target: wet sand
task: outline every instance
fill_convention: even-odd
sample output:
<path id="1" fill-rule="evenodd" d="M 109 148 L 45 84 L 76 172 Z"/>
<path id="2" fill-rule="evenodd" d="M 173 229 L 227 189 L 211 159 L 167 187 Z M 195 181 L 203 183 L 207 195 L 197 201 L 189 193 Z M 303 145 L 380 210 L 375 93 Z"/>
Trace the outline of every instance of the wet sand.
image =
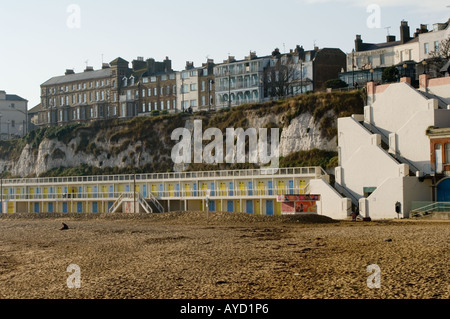
<path id="1" fill-rule="evenodd" d="M 336 221 L 320 216 L 286 217 L 255 216 L 243 214 L 209 213 L 209 222 L 205 212 L 188 212 L 157 215 L 30 215 L 0 216 L 0 298 L 5 299 L 412 299 L 449 299 L 449 251 L 450 225 L 448 221 L 400 220 L 364 222 Z M 67 280 L 72 273 L 67 272 L 68 265 L 77 264 L 81 272 L 81 288 L 68 289 Z M 382 287 L 371 289 L 367 285 L 369 265 L 379 265 Z M 68 230 L 59 230 L 63 222 L 69 226 Z"/>

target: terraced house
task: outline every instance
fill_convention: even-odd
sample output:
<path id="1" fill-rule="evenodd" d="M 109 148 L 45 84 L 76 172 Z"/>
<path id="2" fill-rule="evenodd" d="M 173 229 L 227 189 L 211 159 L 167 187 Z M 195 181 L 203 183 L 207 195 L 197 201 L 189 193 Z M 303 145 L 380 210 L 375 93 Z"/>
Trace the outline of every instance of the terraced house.
<path id="1" fill-rule="evenodd" d="M 104 63 L 101 70 L 94 70 L 93 67 L 87 66 L 83 73 L 75 73 L 74 70 L 67 70 L 64 76 L 53 77 L 41 85 L 41 107 L 38 114 L 38 119 L 36 124 L 39 126 L 46 126 L 65 125 L 71 123 L 83 123 L 101 119 L 114 118 L 119 116 L 119 97 L 121 90 L 121 79 L 125 76 L 131 74 L 132 70 L 128 68 L 128 62 L 118 57 L 110 63 Z"/>
<path id="2" fill-rule="evenodd" d="M 145 62 L 143 57 L 139 57 L 132 61 L 132 70 L 131 74 L 124 76 L 121 80 L 120 111 L 120 117 L 124 118 L 137 116 L 148 115 L 155 111 L 161 111 L 174 112 L 176 108 L 177 93 L 176 80 L 176 73 L 172 68 L 172 61 L 167 57 L 164 61 L 158 62 L 153 59 L 147 59 Z"/>
<path id="3" fill-rule="evenodd" d="M 181 111 L 191 111 L 195 112 L 201 110 L 208 110 L 215 107 L 215 79 L 213 71 L 215 65 L 213 60 L 208 59 L 206 63 L 203 63 L 201 67 L 195 67 L 193 62 L 186 62 L 185 70 L 177 73 L 178 99 L 177 109 Z"/>

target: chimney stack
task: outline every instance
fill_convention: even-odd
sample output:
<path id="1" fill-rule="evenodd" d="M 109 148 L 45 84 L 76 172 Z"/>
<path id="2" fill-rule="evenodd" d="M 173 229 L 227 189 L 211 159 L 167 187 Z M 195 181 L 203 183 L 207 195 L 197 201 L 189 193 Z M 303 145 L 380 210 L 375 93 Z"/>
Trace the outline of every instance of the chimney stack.
<path id="1" fill-rule="evenodd" d="M 91 66 L 87 66 L 84 72 L 90 72 L 94 71 L 94 68 Z"/>
<path id="2" fill-rule="evenodd" d="M 401 24 L 400 29 L 401 43 L 404 44 L 410 40 L 411 39 L 410 34 L 410 28 L 407 21 L 402 21 Z"/>
<path id="3" fill-rule="evenodd" d="M 363 42 L 361 36 L 362 35 L 356 35 L 355 44 L 355 51 L 358 52 L 362 51 Z"/>
<path id="4" fill-rule="evenodd" d="M 68 75 L 76 74 L 75 73 L 73 69 L 66 69 L 65 75 L 67 76 Z"/>
<path id="5" fill-rule="evenodd" d="M 395 42 L 396 40 L 396 36 L 392 35 L 388 35 L 387 37 L 387 41 L 388 43 L 392 42 Z"/>

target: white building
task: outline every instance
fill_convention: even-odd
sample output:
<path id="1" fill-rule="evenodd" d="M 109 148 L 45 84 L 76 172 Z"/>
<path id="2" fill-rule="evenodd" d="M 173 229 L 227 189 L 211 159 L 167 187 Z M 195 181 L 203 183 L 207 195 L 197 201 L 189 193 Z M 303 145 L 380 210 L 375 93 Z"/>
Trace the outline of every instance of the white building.
<path id="1" fill-rule="evenodd" d="M 424 73 L 420 78 L 421 89 L 417 90 L 410 85 L 410 79 L 404 78 L 398 83 L 377 86 L 372 82 L 368 83 L 368 106 L 365 107 L 364 114 L 338 119 L 338 135 L 339 165 L 336 169 L 336 188 L 342 195 L 338 196 L 326 184 L 319 181 L 310 183 L 309 193 L 322 195 L 323 205 L 328 205 L 330 212 L 324 211 L 323 214 L 335 218 L 343 218 L 344 196 L 350 199 L 359 209 L 361 216 L 374 219 L 395 218 L 408 218 L 414 201 L 433 201 L 434 173 L 430 155 L 430 141 L 426 131 L 431 127 L 438 128 L 450 128 L 450 77 L 430 79 Z M 400 203 L 401 213 L 397 214 L 395 209 L 396 203 Z"/>
<path id="2" fill-rule="evenodd" d="M 356 82 L 361 85 L 371 80 L 371 76 L 375 77 L 375 81 L 380 81 L 382 72 L 386 67 L 398 66 L 401 73 L 406 72 L 407 76 L 413 77 L 413 81 L 417 80 L 418 75 L 416 74 L 415 65 L 430 57 L 430 53 L 439 49 L 440 43 L 450 37 L 450 23 L 436 23 L 430 31 L 427 25 L 422 24 L 412 35 L 407 21 L 402 21 L 400 27 L 400 39 L 396 41 L 396 36 L 388 35 L 384 43 L 364 43 L 360 34 L 356 36 L 355 44 L 355 48 L 352 52 L 347 54 L 347 65 L 346 72 L 340 73 L 340 78 L 350 84 Z M 375 70 L 372 75 L 369 74 L 368 70 Z M 408 70 L 402 69 L 405 63 Z"/>
<path id="3" fill-rule="evenodd" d="M 434 24 L 431 32 L 423 33 L 419 35 L 419 48 L 420 46 L 419 54 L 419 61 L 421 61 L 430 58 L 430 53 L 434 51 L 439 51 L 439 46 L 442 41 L 450 38 L 450 20 L 446 23 L 438 23 Z"/>
<path id="4" fill-rule="evenodd" d="M 208 109 L 214 106 L 214 79 L 213 74 L 214 60 L 209 60 L 200 67 L 194 67 L 193 62 L 187 62 L 185 70 L 176 73 L 177 93 L 177 110 L 182 111 L 192 110 L 194 112 L 201 110 Z"/>
<path id="5" fill-rule="evenodd" d="M 256 103 L 261 102 L 264 96 L 263 91 L 263 74 L 264 70 L 269 64 L 271 60 L 272 56 L 261 57 L 257 57 L 255 53 L 251 51 L 250 55 L 243 60 L 237 61 L 234 57 L 230 57 L 222 64 L 215 66 L 214 71 L 215 79 L 216 105 L 219 108 L 231 106 L 235 106 L 248 103 Z"/>
<path id="6" fill-rule="evenodd" d="M 14 137 L 18 137 L 22 136 L 26 134 L 28 130 L 28 119 L 27 112 L 28 108 L 27 105 L 28 101 L 16 95 L 6 94 L 6 91 L 0 91 L 0 139 L 9 139 Z"/>

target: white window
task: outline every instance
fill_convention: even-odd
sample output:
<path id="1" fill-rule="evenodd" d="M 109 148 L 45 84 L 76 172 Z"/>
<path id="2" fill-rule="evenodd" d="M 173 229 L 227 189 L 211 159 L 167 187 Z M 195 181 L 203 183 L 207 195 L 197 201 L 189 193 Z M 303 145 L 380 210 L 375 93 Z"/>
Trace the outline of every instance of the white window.
<path id="1" fill-rule="evenodd" d="M 163 96 L 164 94 L 164 89 L 162 86 L 160 89 L 160 95 Z"/>
<path id="2" fill-rule="evenodd" d="M 192 91 L 196 91 L 197 89 L 197 84 L 193 83 L 195 84 L 191 84 L 190 86 L 190 90 Z"/>
<path id="3" fill-rule="evenodd" d="M 176 79 L 175 78 L 175 74 L 173 73 L 169 75 L 169 79 L 172 80 Z"/>
<path id="4" fill-rule="evenodd" d="M 166 107 L 168 111 L 170 108 L 170 102 L 169 99 L 166 103 Z"/>
<path id="5" fill-rule="evenodd" d="M 157 80 L 156 76 L 152 76 L 150 79 L 150 82 L 155 83 Z"/>
<path id="6" fill-rule="evenodd" d="M 191 76 L 189 77 L 193 77 L 197 76 L 197 71 L 191 71 L 189 75 Z"/>
<path id="7" fill-rule="evenodd" d="M 104 101 L 105 100 L 105 96 L 104 91 L 101 91 L 101 101 Z"/>
<path id="8" fill-rule="evenodd" d="M 439 51 L 439 43 L 440 42 L 436 41 L 434 43 L 434 51 L 437 52 Z"/>
<path id="9" fill-rule="evenodd" d="M 161 81 L 166 81 L 167 79 L 167 75 L 161 75 Z"/>
<path id="10" fill-rule="evenodd" d="M 429 45 L 430 44 L 426 43 L 424 45 L 424 53 L 427 54 L 429 53 Z"/>
<path id="11" fill-rule="evenodd" d="M 164 108 L 164 101 L 161 101 L 160 104 L 161 104 L 161 108 L 159 109 L 163 110 Z"/>
<path id="12" fill-rule="evenodd" d="M 117 93 L 114 93 L 114 102 L 117 102 Z"/>
<path id="13" fill-rule="evenodd" d="M 201 91 L 204 92 L 206 87 L 206 85 L 205 81 L 202 81 L 201 86 Z"/>
<path id="14" fill-rule="evenodd" d="M 152 102 L 148 103 L 148 112 L 152 111 L 151 110 L 151 103 Z"/>
<path id="15" fill-rule="evenodd" d="M 190 106 L 193 107 L 197 107 L 197 100 L 191 100 L 190 102 Z"/>
<path id="16" fill-rule="evenodd" d="M 158 95 L 158 91 L 157 88 L 154 88 L 154 96 L 157 96 Z"/>
<path id="17" fill-rule="evenodd" d="M 202 106 L 205 106 L 206 104 L 206 97 L 204 96 L 201 97 L 202 102 Z"/>
<path id="18" fill-rule="evenodd" d="M 87 96 L 85 92 L 83 95 L 83 103 L 87 103 Z"/>
<path id="19" fill-rule="evenodd" d="M 143 83 L 146 84 L 149 82 L 148 79 L 148 77 L 144 77 L 143 79 Z"/>
<path id="20" fill-rule="evenodd" d="M 172 108 L 175 109 L 176 109 L 176 100 L 173 100 L 172 103 Z"/>
<path id="21" fill-rule="evenodd" d="M 146 92 L 145 88 L 143 91 L 142 89 L 142 97 L 145 97 L 146 93 Z"/>
<path id="22" fill-rule="evenodd" d="M 148 92 L 148 97 L 151 97 L 152 95 L 152 91 L 149 87 Z"/>
<path id="23" fill-rule="evenodd" d="M 99 101 L 99 93 L 97 90 L 96 95 L 96 101 Z"/>

